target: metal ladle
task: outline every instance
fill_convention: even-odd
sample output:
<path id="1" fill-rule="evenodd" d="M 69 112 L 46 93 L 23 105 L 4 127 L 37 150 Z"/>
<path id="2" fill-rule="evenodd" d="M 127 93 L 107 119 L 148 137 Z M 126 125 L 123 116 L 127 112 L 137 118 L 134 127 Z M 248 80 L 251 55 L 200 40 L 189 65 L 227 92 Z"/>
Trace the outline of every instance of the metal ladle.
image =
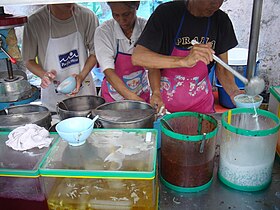
<path id="1" fill-rule="evenodd" d="M 170 125 L 165 119 L 161 119 L 161 121 L 168 130 L 170 130 L 175 133 L 174 129 L 170 126 Z"/>
<path id="2" fill-rule="evenodd" d="M 242 81 L 245 85 L 245 90 L 248 95 L 253 96 L 260 94 L 264 89 L 265 87 L 265 83 L 263 79 L 258 77 L 254 77 L 250 79 L 250 81 L 238 72 L 232 68 L 218 57 L 217 56 L 213 54 L 213 59 L 229 71 L 235 76 Z M 199 44 L 196 40 L 192 40 L 191 43 L 192 45 Z"/>

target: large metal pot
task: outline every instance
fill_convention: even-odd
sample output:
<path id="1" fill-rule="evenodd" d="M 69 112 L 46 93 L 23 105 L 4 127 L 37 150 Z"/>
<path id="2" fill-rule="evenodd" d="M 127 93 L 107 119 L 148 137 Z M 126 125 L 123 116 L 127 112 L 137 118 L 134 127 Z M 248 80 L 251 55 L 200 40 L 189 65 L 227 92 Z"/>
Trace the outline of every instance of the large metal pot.
<path id="1" fill-rule="evenodd" d="M 51 127 L 51 122 L 52 120 L 50 111 L 45 107 L 44 106 L 34 105 L 26 104 L 28 105 L 23 105 L 13 106 L 6 109 L 0 111 L 0 131 L 9 131 L 23 125 L 32 123 L 45 128 L 48 129 Z"/>
<path id="2" fill-rule="evenodd" d="M 83 95 L 85 96 L 79 96 L 68 98 L 57 104 L 57 112 L 61 120 L 66 119 L 72 117 L 85 117 L 89 115 L 93 109 L 94 109 L 100 105 L 105 103 L 105 99 L 101 97 L 97 96 L 87 95 Z"/>
<path id="3" fill-rule="evenodd" d="M 96 110 L 98 111 L 95 113 L 99 114 L 99 119 L 97 123 L 100 127 L 107 128 L 153 128 L 153 123 L 155 119 L 155 115 L 156 111 L 150 104 L 143 102 L 125 100 L 127 101 L 118 101 L 110 103 L 106 103 L 97 107 Z M 109 111 L 111 110 L 118 111 L 120 112 L 116 112 L 118 116 L 112 116 L 104 115 L 100 114 L 99 110 L 108 110 L 109 113 L 114 113 Z M 126 110 L 132 110 L 132 112 L 126 112 Z M 93 115 L 95 114 L 93 110 Z M 143 110 L 143 112 L 140 111 Z"/>

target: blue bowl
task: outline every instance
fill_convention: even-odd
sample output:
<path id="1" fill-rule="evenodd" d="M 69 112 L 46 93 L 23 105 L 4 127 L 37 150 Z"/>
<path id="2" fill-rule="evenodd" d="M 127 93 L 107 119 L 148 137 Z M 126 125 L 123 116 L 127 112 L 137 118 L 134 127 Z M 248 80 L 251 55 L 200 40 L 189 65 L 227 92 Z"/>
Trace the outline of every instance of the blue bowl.
<path id="1" fill-rule="evenodd" d="M 57 91 L 64 94 L 70 94 L 76 87 L 76 80 L 74 76 L 69 76 L 69 77 L 62 81 L 58 87 L 57 86 Z"/>
<path id="2" fill-rule="evenodd" d="M 62 139 L 66 141 L 72 146 L 79 146 L 85 143 L 87 138 L 91 135 L 93 129 L 94 121 L 91 119 L 84 117 L 72 117 L 59 122 L 56 126 L 56 130 Z"/>
<path id="3" fill-rule="evenodd" d="M 249 96 L 245 94 L 242 94 L 235 96 L 234 99 L 237 108 L 259 108 L 263 100 L 263 97 L 259 95 L 253 97 L 253 99 L 251 98 L 249 98 Z"/>

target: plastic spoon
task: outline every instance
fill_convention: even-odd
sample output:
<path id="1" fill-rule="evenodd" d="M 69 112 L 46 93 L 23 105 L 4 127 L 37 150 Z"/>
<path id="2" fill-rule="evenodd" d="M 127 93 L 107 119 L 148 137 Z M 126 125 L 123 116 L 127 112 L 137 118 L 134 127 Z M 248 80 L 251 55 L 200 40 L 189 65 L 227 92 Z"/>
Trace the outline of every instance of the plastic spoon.
<path id="1" fill-rule="evenodd" d="M 253 96 L 260 94 L 264 89 L 265 88 L 265 84 L 264 80 L 258 77 L 253 77 L 250 81 L 238 72 L 232 68 L 218 57 L 217 56 L 213 54 L 213 59 L 221 65 L 228 70 L 235 76 L 242 81 L 245 85 L 245 90 L 248 95 Z M 192 45 L 199 44 L 196 40 L 192 40 L 191 43 Z"/>
<path id="2" fill-rule="evenodd" d="M 99 118 L 99 115 L 97 115 L 90 121 L 92 121 L 88 128 L 89 128 L 94 125 L 95 121 Z"/>

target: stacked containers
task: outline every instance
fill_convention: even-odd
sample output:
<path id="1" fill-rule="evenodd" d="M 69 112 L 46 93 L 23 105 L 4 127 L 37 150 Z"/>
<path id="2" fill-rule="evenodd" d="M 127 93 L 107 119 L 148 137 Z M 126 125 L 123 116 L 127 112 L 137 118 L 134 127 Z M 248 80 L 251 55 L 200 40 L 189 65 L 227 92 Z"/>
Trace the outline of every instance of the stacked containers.
<path id="1" fill-rule="evenodd" d="M 41 187 L 39 179 L 39 165 L 47 152 L 49 148 L 44 148 L 40 149 L 36 148 L 26 151 L 16 151 L 6 146 L 5 142 L 8 138 L 8 132 L 2 132 L 0 135 L 0 209 L 11 210 L 15 209 L 26 210 L 43 210 L 48 209 L 47 203 L 45 198 L 43 190 Z M 52 134 L 52 137 L 57 138 L 57 135 Z"/>
<path id="2" fill-rule="evenodd" d="M 213 117 L 203 114 L 192 112 L 178 112 L 164 116 L 163 119 L 173 128 L 174 132 L 166 128 L 164 124 L 161 121 L 162 138 L 160 167 L 161 182 L 168 187 L 176 191 L 183 192 L 197 192 L 205 189 L 209 187 L 212 181 L 214 164 L 214 160 L 217 129 L 218 131 L 217 122 Z"/>
<path id="3" fill-rule="evenodd" d="M 273 113 L 278 116 L 279 119 L 280 117 L 280 86 L 273 86 L 271 87 L 270 88 L 270 92 L 269 105 L 268 107 L 269 111 Z M 278 139 L 277 147 L 276 151 L 277 151 L 279 158 L 280 156 L 280 136 Z"/>
<path id="4" fill-rule="evenodd" d="M 50 209 L 147 209 L 157 209 L 158 201 L 158 188 L 156 178 L 156 130 L 150 129 L 149 130 L 143 129 L 122 130 L 116 129 L 112 130 L 104 129 L 96 129 L 88 139 L 86 143 L 78 147 L 69 146 L 65 141 L 61 140 L 56 143 L 46 157 L 40 169 L 49 208 Z"/>
<path id="5" fill-rule="evenodd" d="M 280 122 L 278 117 L 271 113 L 263 110 L 257 109 L 255 114 L 254 109 L 244 108 L 237 108 L 224 113 L 222 117 L 222 140 L 220 150 L 220 159 L 218 176 L 222 182 L 232 188 L 244 191 L 256 191 L 264 189 L 270 184 L 275 154 L 275 150 L 278 137 L 278 133 L 280 125 Z"/>
<path id="6" fill-rule="evenodd" d="M 228 51 L 228 63 L 231 67 L 242 75 L 246 77 L 247 61 L 248 53 L 248 49 L 242 48 L 234 48 Z M 219 99 L 219 103 L 223 106 L 227 108 L 233 108 L 235 107 L 231 100 L 229 95 L 227 94 L 218 80 L 217 81 L 216 85 L 218 89 Z M 245 86 L 244 85 L 236 76 L 235 78 L 235 82 L 239 89 L 243 90 Z M 258 60 L 256 63 L 255 73 L 253 74 L 256 74 L 259 62 Z"/>

